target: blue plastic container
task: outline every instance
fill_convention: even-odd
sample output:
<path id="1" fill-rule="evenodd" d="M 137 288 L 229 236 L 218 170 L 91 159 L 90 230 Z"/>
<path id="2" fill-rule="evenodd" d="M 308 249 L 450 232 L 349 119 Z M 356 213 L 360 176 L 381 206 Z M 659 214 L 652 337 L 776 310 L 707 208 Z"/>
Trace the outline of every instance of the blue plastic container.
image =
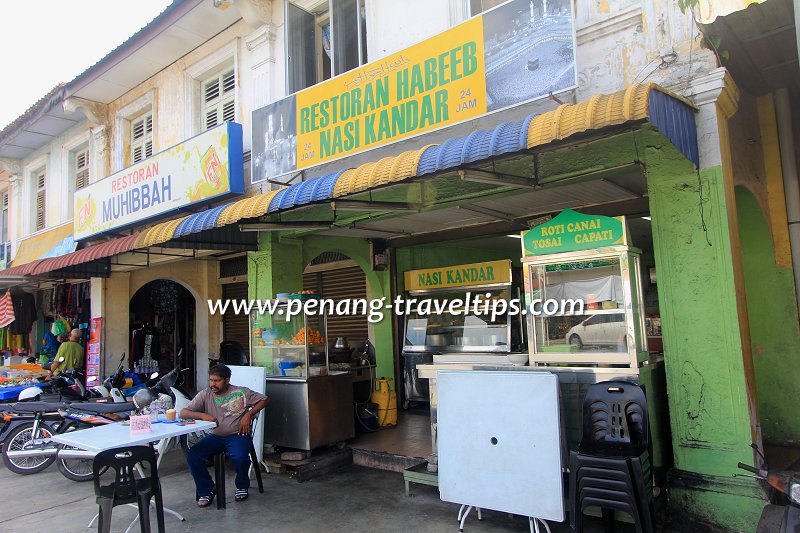
<path id="1" fill-rule="evenodd" d="M 283 361 L 279 363 L 279 367 L 281 371 L 281 375 L 286 376 L 286 370 L 289 369 L 295 368 L 299 366 L 301 366 L 302 362 L 299 362 Z"/>

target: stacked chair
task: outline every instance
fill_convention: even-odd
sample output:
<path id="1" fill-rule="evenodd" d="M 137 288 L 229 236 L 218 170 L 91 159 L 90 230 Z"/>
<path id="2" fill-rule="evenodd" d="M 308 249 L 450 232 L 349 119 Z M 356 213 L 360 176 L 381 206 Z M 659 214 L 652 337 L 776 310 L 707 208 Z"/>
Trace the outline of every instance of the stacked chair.
<path id="1" fill-rule="evenodd" d="M 654 529 L 652 472 L 651 465 L 651 446 L 647 405 L 644 391 L 640 386 L 626 381 L 607 381 L 592 385 L 587 392 L 583 404 L 583 433 L 579 448 L 570 453 L 569 468 L 570 472 L 569 483 L 572 528 L 580 533 L 583 529 L 583 512 L 592 506 L 601 508 L 607 532 L 613 530 L 614 511 L 626 512 L 633 519 L 637 533 L 652 533 Z"/>

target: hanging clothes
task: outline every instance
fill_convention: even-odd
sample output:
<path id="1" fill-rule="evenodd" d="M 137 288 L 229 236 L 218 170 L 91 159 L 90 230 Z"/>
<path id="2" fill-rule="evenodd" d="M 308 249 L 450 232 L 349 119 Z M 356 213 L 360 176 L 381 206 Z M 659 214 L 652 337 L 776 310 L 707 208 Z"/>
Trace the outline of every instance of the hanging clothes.
<path id="1" fill-rule="evenodd" d="M 15 321 L 9 325 L 9 330 L 15 334 L 23 334 L 27 335 L 31 330 L 33 323 L 37 320 L 35 300 L 32 294 L 24 291 L 11 292 Z"/>
<path id="2" fill-rule="evenodd" d="M 157 367 L 157 362 L 161 356 L 160 337 L 158 329 L 146 324 L 145 326 L 132 332 L 132 357 L 131 362 L 136 365 L 146 368 Z"/>
<path id="3" fill-rule="evenodd" d="M 0 300 L 0 327 L 5 327 L 15 321 L 15 317 L 11 293 L 8 289 Z"/>

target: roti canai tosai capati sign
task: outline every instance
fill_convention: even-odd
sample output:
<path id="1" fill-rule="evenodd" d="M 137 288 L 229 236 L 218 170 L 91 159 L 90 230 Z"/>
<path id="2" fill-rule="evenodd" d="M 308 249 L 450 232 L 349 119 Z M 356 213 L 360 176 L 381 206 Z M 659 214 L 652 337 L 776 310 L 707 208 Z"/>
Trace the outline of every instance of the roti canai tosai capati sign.
<path id="1" fill-rule="evenodd" d="M 74 193 L 74 239 L 78 241 L 100 233 L 123 228 L 168 215 L 181 208 L 201 205 L 244 193 L 242 128 L 239 123 L 226 122 L 79 190 Z"/>
<path id="2" fill-rule="evenodd" d="M 599 248 L 609 246 L 626 245 L 628 241 L 624 217 L 610 217 L 598 215 L 587 215 L 567 209 L 548 222 L 535 227 L 522 233 L 523 256 L 526 257 Z"/>

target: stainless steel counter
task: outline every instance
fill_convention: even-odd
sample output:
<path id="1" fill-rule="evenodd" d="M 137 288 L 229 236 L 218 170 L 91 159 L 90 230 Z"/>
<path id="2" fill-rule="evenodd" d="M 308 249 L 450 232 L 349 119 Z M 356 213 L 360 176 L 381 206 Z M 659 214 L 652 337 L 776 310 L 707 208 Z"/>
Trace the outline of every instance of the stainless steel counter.
<path id="1" fill-rule="evenodd" d="M 275 377 L 267 378 L 266 391 L 271 400 L 265 410 L 265 428 L 264 441 L 273 445 L 305 450 L 309 450 L 337 443 L 355 437 L 352 377 L 351 372 L 331 372 L 329 375 L 305 378 L 295 378 Z"/>

